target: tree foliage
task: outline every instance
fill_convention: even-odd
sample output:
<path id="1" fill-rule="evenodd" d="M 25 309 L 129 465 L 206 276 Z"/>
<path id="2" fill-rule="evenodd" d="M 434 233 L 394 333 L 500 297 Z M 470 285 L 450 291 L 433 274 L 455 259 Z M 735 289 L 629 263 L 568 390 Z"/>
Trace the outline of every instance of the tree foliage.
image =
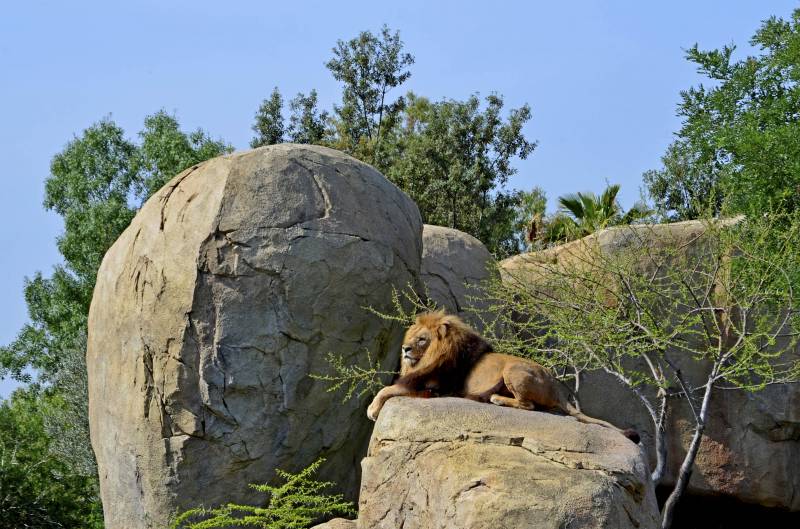
<path id="1" fill-rule="evenodd" d="M 321 144 L 325 140 L 329 115 L 327 111 L 319 111 L 317 91 L 312 89 L 307 97 L 304 93 L 298 93 L 296 97 L 290 101 L 290 114 L 288 130 L 288 135 L 291 142 L 303 144 Z"/>
<path id="2" fill-rule="evenodd" d="M 494 93 L 485 99 L 486 107 L 481 109 L 481 100 L 474 95 L 464 101 L 446 100 L 436 102 L 408 93 L 408 107 L 403 114 L 403 121 L 391 141 L 392 164 L 385 170 L 386 176 L 408 193 L 418 206 L 425 222 L 459 229 L 475 236 L 497 255 L 504 256 L 520 251 L 514 233 L 519 195 L 505 188 L 509 177 L 517 173 L 511 161 L 516 157 L 524 159 L 534 150 L 536 144 L 526 139 L 522 129 L 531 116 L 528 105 L 508 111 L 506 118 L 502 117 L 503 99 Z"/>
<path id="3" fill-rule="evenodd" d="M 503 98 L 495 93 L 485 99 L 485 108 L 476 94 L 463 101 L 447 99 L 435 102 L 411 93 L 395 97 L 391 92 L 409 79 L 414 57 L 405 51 L 399 33 L 384 26 L 379 35 L 364 30 L 354 39 L 338 41 L 326 66 L 342 87 L 341 104 L 335 105 L 332 112 L 318 110 L 318 93 L 313 89 L 307 97 L 301 93 L 290 102 L 290 116 L 288 126 L 283 117 L 283 100 L 277 88 L 260 106 L 253 129 L 258 133 L 250 144 L 254 147 L 276 143 L 288 138 L 292 142 L 325 145 L 345 152 L 374 166 L 415 200 L 426 222 L 460 229 L 480 239 L 492 252 L 501 257 L 519 252 L 526 246 L 518 231 L 520 202 L 524 195 L 506 187 L 510 176 L 516 174 L 514 159 L 524 159 L 534 150 L 536 143 L 527 139 L 522 130 L 532 115 L 527 104 L 503 114 Z"/>
<path id="4" fill-rule="evenodd" d="M 531 250 L 540 248 L 542 237 L 539 232 L 546 214 L 547 202 L 546 192 L 540 186 L 536 186 L 530 191 L 517 191 L 517 203 L 515 207 L 515 217 L 513 229 L 518 248 Z"/>
<path id="5" fill-rule="evenodd" d="M 645 173 L 644 180 L 657 206 L 671 217 L 677 219 L 696 218 L 705 213 L 714 215 L 723 210 L 756 214 L 780 208 L 795 210 L 800 206 L 800 38 L 800 9 L 796 9 L 789 20 L 773 17 L 763 22 L 749 43 L 759 51 L 754 55 L 734 60 L 735 46 L 705 51 L 694 45 L 685 55 L 710 82 L 682 91 L 677 113 L 684 120 L 675 140 L 664 155 L 662 168 Z"/>
<path id="6" fill-rule="evenodd" d="M 44 408 L 54 404 L 34 388 L 27 390 L 17 390 L 9 400 L 0 401 L 0 527 L 42 529 L 70 527 L 99 528 L 103 526 L 101 509 L 94 478 L 74 473 L 71 467 L 50 451 L 50 443 L 43 424 Z"/>
<path id="7" fill-rule="evenodd" d="M 387 164 L 382 147 L 384 138 L 393 127 L 405 104 L 403 97 L 392 100 L 388 92 L 404 83 L 412 75 L 407 68 L 414 63 L 414 57 L 403 50 L 403 44 L 397 31 L 393 33 L 384 24 L 379 37 L 368 31 L 363 31 L 355 38 L 345 41 L 339 40 L 333 50 L 333 57 L 325 64 L 334 78 L 342 83 L 342 105 L 334 107 L 336 135 L 335 146 L 381 169 Z"/>
<path id="8" fill-rule="evenodd" d="M 355 511 L 351 503 L 346 501 L 341 494 L 331 495 L 322 493 L 334 483 L 316 481 L 312 477 L 324 460 L 320 459 L 296 474 L 276 469 L 277 476 L 285 482 L 281 485 L 257 484 L 250 485 L 253 489 L 270 495 L 265 506 L 228 504 L 213 508 L 199 508 L 191 509 L 178 515 L 170 527 L 174 529 L 203 529 L 245 527 L 253 527 L 265 529 L 303 529 L 322 518 L 337 515 L 355 515 Z"/>
<path id="9" fill-rule="evenodd" d="M 136 189 L 137 197 L 143 201 L 165 185 L 168 181 L 188 167 L 217 156 L 232 152 L 232 147 L 221 140 L 214 140 L 206 132 L 199 128 L 192 132 L 186 133 L 182 131 L 176 118 L 162 110 L 154 114 L 146 117 L 144 121 L 144 129 L 138 134 L 141 141 L 139 148 L 141 163 L 138 181 L 141 188 Z"/>
<path id="10" fill-rule="evenodd" d="M 145 119 L 145 129 L 139 134 L 141 145 L 136 144 L 125 138 L 124 131 L 110 119 L 104 119 L 86 129 L 80 137 L 75 137 L 52 160 L 50 177 L 46 180 L 44 206 L 64 218 L 64 232 L 57 240 L 65 264 L 56 266 L 50 279 L 37 272 L 25 285 L 25 297 L 31 319 L 11 345 L 0 348 L 0 376 L 10 375 L 18 380 L 29 381 L 26 369 L 33 368 L 46 383 L 57 373 L 63 352 L 73 347 L 76 339 L 85 334 L 89 306 L 97 272 L 104 254 L 127 226 L 142 203 L 170 178 L 187 167 L 204 160 L 231 151 L 231 147 L 220 141 L 211 140 L 201 129 L 189 134 L 180 131 L 176 118 L 161 111 Z"/>
<path id="11" fill-rule="evenodd" d="M 283 98 L 277 86 L 272 92 L 269 98 L 263 100 L 255 116 L 255 122 L 251 128 L 255 134 L 249 145 L 253 148 L 281 143 L 285 140 L 286 129 L 283 116 Z"/>

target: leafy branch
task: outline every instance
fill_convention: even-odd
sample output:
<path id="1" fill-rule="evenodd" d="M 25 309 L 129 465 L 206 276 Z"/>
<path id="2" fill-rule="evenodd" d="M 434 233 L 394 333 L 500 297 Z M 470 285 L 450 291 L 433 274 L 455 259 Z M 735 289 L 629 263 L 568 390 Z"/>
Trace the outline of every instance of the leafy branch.
<path id="1" fill-rule="evenodd" d="M 177 516 L 171 525 L 171 529 L 208 529 L 238 527 L 252 527 L 264 529 L 303 529 L 323 517 L 338 515 L 347 515 L 354 516 L 356 513 L 352 503 L 345 500 L 342 494 L 328 495 L 322 492 L 334 483 L 316 481 L 312 477 L 325 460 L 321 458 L 295 475 L 282 470 L 276 470 L 277 476 L 285 482 L 277 487 L 266 484 L 250 484 L 251 488 L 270 495 L 265 506 L 241 505 L 231 503 L 211 509 L 201 507 L 188 510 Z"/>
<path id="2" fill-rule="evenodd" d="M 331 353 L 327 354 L 327 359 L 335 374 L 310 374 L 311 378 L 331 383 L 325 391 L 329 393 L 336 392 L 343 388 L 346 388 L 342 402 L 348 401 L 355 395 L 360 398 L 368 394 L 373 395 L 385 385 L 383 380 L 388 376 L 394 376 L 398 372 L 382 370 L 379 361 L 373 361 L 372 356 L 369 350 L 365 350 L 367 357 L 367 367 L 349 364 L 342 355 Z"/>

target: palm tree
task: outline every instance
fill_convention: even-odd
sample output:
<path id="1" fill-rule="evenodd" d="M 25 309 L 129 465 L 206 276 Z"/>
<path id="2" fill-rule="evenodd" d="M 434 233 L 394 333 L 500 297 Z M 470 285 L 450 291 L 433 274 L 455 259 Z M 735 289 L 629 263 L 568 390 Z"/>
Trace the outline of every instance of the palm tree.
<path id="1" fill-rule="evenodd" d="M 592 192 L 582 193 L 574 193 L 561 196 L 558 200 L 561 208 L 548 222 L 543 235 L 547 242 L 563 242 L 580 238 L 609 226 L 631 223 L 651 215 L 652 211 L 643 202 L 637 202 L 628 212 L 623 212 L 617 198 L 621 185 L 614 184 L 608 186 L 599 197 Z"/>

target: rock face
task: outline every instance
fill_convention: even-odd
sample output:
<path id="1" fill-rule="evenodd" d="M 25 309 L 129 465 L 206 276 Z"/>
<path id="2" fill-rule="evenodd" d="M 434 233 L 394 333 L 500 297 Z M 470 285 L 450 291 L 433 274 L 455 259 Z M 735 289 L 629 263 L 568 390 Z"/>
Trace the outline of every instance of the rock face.
<path id="1" fill-rule="evenodd" d="M 710 418 L 698 453 L 688 492 L 698 494 L 725 494 L 745 502 L 800 512 L 800 388 L 798 384 L 767 387 L 756 394 L 735 390 L 721 390 L 712 395 Z M 632 427 L 641 433 L 644 445 L 653 449 L 653 426 L 646 413 L 625 389 L 604 373 L 588 373 L 582 382 L 579 396 L 586 414 Z M 694 423 L 690 409 L 683 401 L 672 408 L 667 423 L 667 440 L 668 452 L 667 471 L 662 483 L 668 486 L 674 485 L 678 470 L 691 439 Z M 687 379 L 696 384 L 707 377 L 707 367 L 690 360 L 677 362 Z M 656 462 L 653 454 L 650 462 Z"/>
<path id="2" fill-rule="evenodd" d="M 423 225 L 423 248 L 421 270 L 421 276 L 430 297 L 440 307 L 444 308 L 450 313 L 457 314 L 473 324 L 479 323 L 465 310 L 470 305 L 479 310 L 482 305 L 478 299 L 469 299 L 470 296 L 480 298 L 480 284 L 489 277 L 490 268 L 494 263 L 494 258 L 480 241 L 468 234 L 455 229 L 431 225 Z M 480 330 L 480 324 L 475 326 Z"/>
<path id="3" fill-rule="evenodd" d="M 711 397 L 711 416 L 700 449 L 688 491 L 697 494 L 726 494 L 746 502 L 800 511 L 800 384 L 771 386 L 757 393 L 729 390 L 719 391 Z M 642 435 L 643 445 L 651 450 L 650 459 L 654 465 L 652 422 L 644 409 L 630 392 L 605 373 L 588 373 L 582 383 L 579 396 L 585 412 L 589 415 L 634 428 Z M 667 471 L 662 483 L 668 486 L 674 485 L 677 473 L 691 438 L 694 421 L 689 407 L 682 401 L 672 407 L 668 420 L 667 436 L 668 454 Z M 639 236 L 656 237 L 660 244 L 676 244 L 691 252 L 693 243 L 705 228 L 699 220 L 648 227 L 632 227 Z M 520 277 L 530 265 L 531 259 L 552 262 L 575 258 L 580 240 L 539 252 L 512 257 L 500 263 L 503 273 Z M 626 238 L 632 233 L 630 228 L 611 228 L 592 234 L 590 242 L 596 242 L 603 252 L 613 252 L 626 243 Z M 709 367 L 687 358 L 678 359 L 679 367 L 690 382 L 696 385 L 705 381 Z"/>
<path id="4" fill-rule="evenodd" d="M 336 518 L 322 524 L 314 526 L 312 529 L 357 529 L 357 522 L 353 520 L 349 520 L 340 518 Z"/>
<path id="5" fill-rule="evenodd" d="M 341 353 L 348 362 L 358 362 L 366 346 L 388 369 L 395 369 L 402 330 L 361 310 L 367 304 L 389 311 L 391 288 L 418 283 L 421 249 L 421 216 L 412 201 L 372 168 L 338 152 L 321 147 L 279 145 L 214 159 L 186 170 L 151 198 L 103 259 L 90 311 L 88 353 L 91 434 L 98 465 L 107 528 L 163 528 L 176 510 L 228 501 L 252 503 L 262 498 L 245 484 L 272 479 L 273 469 L 300 470 L 321 455 L 329 459 L 320 472 L 320 479 L 337 481 L 352 498 L 358 486 L 357 465 L 371 428 L 359 402 L 340 405 L 337 397 L 324 394 L 325 384 L 307 376 L 328 371 L 327 352 Z"/>
<path id="6" fill-rule="evenodd" d="M 359 529 L 493 529 L 499 527 L 647 529 L 658 527 L 657 504 L 640 448 L 616 432 L 600 426 L 582 424 L 569 417 L 499 407 L 456 398 L 417 399 L 395 398 L 389 400 L 381 412 L 371 439 L 368 455 L 362 462 L 362 478 L 358 524 Z"/>

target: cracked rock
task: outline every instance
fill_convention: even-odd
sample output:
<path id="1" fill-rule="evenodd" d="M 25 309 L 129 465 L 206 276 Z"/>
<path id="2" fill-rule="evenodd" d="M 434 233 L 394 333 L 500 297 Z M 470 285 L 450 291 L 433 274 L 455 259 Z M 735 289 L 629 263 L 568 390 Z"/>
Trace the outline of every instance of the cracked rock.
<path id="1" fill-rule="evenodd" d="M 90 311 L 88 352 L 91 436 L 98 464 L 107 529 L 163 528 L 175 512 L 201 505 L 261 502 L 264 497 L 246 485 L 273 479 L 275 467 L 297 472 L 321 456 L 328 458 L 318 477 L 337 482 L 350 499 L 355 497 L 359 480 L 357 463 L 365 450 L 371 426 L 364 413 L 365 402 L 354 399 L 342 405 L 338 396 L 325 393 L 327 383 L 312 379 L 308 374 L 328 372 L 327 353 L 341 354 L 346 362 L 363 364 L 366 348 L 386 371 L 396 368 L 402 329 L 363 310 L 366 305 L 389 313 L 392 287 L 419 286 L 422 223 L 416 204 L 374 169 L 339 152 L 322 147 L 285 144 L 215 158 L 184 171 L 151 198 L 106 255 L 99 272 Z"/>
<path id="2" fill-rule="evenodd" d="M 357 527 L 361 529 L 493 529 L 498 527 L 583 528 L 647 529 L 659 527 L 658 510 L 646 463 L 639 447 L 617 432 L 601 426 L 582 424 L 570 417 L 506 408 L 455 398 L 418 399 L 395 398 L 388 401 L 375 425 L 367 457 L 362 462 L 362 479 Z"/>

